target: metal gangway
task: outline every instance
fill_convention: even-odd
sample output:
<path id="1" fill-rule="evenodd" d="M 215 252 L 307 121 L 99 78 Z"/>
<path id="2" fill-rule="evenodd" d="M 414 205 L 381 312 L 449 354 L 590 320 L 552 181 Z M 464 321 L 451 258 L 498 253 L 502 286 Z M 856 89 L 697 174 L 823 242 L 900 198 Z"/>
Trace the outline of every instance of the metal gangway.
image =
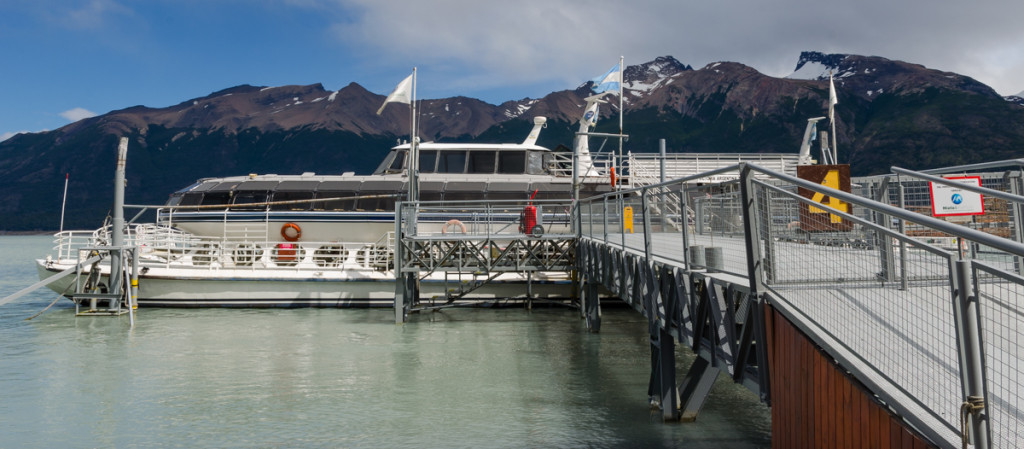
<path id="1" fill-rule="evenodd" d="M 501 285 L 514 286 L 484 295 L 497 298 L 508 295 L 509 291 L 525 290 L 524 300 L 529 306 L 535 298 L 534 289 L 540 277 L 544 277 L 547 284 L 557 283 L 560 291 L 571 284 L 568 275 L 576 266 L 575 254 L 577 237 L 573 223 L 573 202 L 561 200 L 510 201 L 472 202 L 468 201 L 423 201 L 399 202 L 396 207 L 396 237 L 395 253 L 396 297 L 395 310 L 397 323 L 405 322 L 411 312 L 452 306 Z M 435 288 L 432 295 L 421 286 L 428 282 L 442 285 L 440 291 Z"/>
<path id="2" fill-rule="evenodd" d="M 579 243 L 577 255 L 583 313 L 591 329 L 600 329 L 599 299 L 604 288 L 648 317 L 654 368 L 650 392 L 667 419 L 694 419 L 716 378 L 723 374 L 747 386 L 769 404 L 781 404 L 787 399 L 773 396 L 769 365 L 786 347 L 774 347 L 765 329 L 776 312 L 808 336 L 825 355 L 869 391 L 872 398 L 930 444 L 942 447 L 1024 447 L 1024 303 L 1024 278 L 1020 274 L 1024 245 L 999 229 L 1021 227 L 1020 175 L 1024 161 L 1016 161 L 952 168 L 945 172 L 962 173 L 1001 169 L 989 178 L 1005 179 L 997 188 L 967 186 L 963 189 L 984 195 L 986 209 L 1008 216 L 1006 225 L 994 226 L 948 222 L 901 206 L 903 187 L 923 182 L 952 185 L 956 182 L 929 174 L 895 168 L 887 180 L 872 185 L 870 198 L 842 192 L 777 171 L 743 163 L 677 179 L 581 200 L 575 210 Z M 676 342 L 687 345 L 700 355 L 680 384 L 675 381 L 674 350 Z M 697 185 L 695 180 L 724 175 L 735 180 Z M 679 201 L 678 208 L 655 207 L 663 201 Z M 689 209 L 697 212 L 695 216 L 669 215 Z M 812 410 L 805 424 L 816 423 Z M 952 247 L 936 243 L 954 240 Z"/>

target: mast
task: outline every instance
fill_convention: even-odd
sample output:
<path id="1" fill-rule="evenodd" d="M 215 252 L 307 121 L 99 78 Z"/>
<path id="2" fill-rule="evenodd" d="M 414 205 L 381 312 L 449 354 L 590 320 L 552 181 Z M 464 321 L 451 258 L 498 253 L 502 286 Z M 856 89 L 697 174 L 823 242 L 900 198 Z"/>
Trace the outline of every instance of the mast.
<path id="1" fill-rule="evenodd" d="M 623 102 L 623 87 L 625 79 L 624 72 L 624 56 L 620 55 L 619 74 L 620 72 L 619 89 L 619 109 L 620 113 L 619 120 L 619 160 L 620 168 L 620 174 L 619 178 L 621 179 L 623 174 L 622 166 L 624 165 L 623 160 L 623 137 L 622 137 L 624 129 L 623 124 L 624 115 Z"/>
<path id="2" fill-rule="evenodd" d="M 412 76 L 411 105 L 410 157 L 408 164 L 409 178 L 410 183 L 408 192 L 409 196 L 409 201 L 418 201 L 418 150 L 417 127 L 416 88 L 417 68 L 414 66 Z"/>

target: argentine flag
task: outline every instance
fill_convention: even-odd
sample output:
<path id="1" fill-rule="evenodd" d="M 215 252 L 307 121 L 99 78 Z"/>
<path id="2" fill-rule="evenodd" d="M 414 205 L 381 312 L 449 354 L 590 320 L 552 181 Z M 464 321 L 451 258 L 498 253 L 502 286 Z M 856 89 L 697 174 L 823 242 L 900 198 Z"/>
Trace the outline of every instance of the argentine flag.
<path id="1" fill-rule="evenodd" d="M 620 91 L 622 79 L 622 73 L 619 65 L 616 65 L 602 76 L 590 80 L 595 84 L 592 88 L 595 93 L 600 93 L 608 91 Z"/>

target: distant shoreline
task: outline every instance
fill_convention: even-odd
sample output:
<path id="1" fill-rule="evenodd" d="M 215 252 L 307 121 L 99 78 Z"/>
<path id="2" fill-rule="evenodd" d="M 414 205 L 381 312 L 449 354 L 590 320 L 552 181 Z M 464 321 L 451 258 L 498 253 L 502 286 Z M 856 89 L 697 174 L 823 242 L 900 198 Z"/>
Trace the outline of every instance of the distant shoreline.
<path id="1" fill-rule="evenodd" d="M 8 231 L 0 230 L 0 236 L 32 236 L 53 235 L 58 231 L 45 231 L 41 230 L 27 231 Z"/>

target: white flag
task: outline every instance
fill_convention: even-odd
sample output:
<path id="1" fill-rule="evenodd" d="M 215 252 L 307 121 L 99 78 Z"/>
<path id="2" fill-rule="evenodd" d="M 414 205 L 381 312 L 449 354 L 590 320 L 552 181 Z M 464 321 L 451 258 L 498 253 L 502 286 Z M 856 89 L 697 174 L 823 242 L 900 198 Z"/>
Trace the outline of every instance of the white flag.
<path id="1" fill-rule="evenodd" d="M 412 94 L 412 81 L 413 75 L 411 74 L 399 83 L 391 94 L 389 94 L 382 105 L 377 112 L 377 116 L 381 114 L 387 104 L 391 102 L 410 104 L 412 100 L 411 98 Z"/>
<path id="2" fill-rule="evenodd" d="M 838 100 L 835 92 L 834 81 L 830 73 L 830 81 L 829 104 L 829 118 L 830 122 L 834 122 L 834 105 L 838 104 Z"/>

